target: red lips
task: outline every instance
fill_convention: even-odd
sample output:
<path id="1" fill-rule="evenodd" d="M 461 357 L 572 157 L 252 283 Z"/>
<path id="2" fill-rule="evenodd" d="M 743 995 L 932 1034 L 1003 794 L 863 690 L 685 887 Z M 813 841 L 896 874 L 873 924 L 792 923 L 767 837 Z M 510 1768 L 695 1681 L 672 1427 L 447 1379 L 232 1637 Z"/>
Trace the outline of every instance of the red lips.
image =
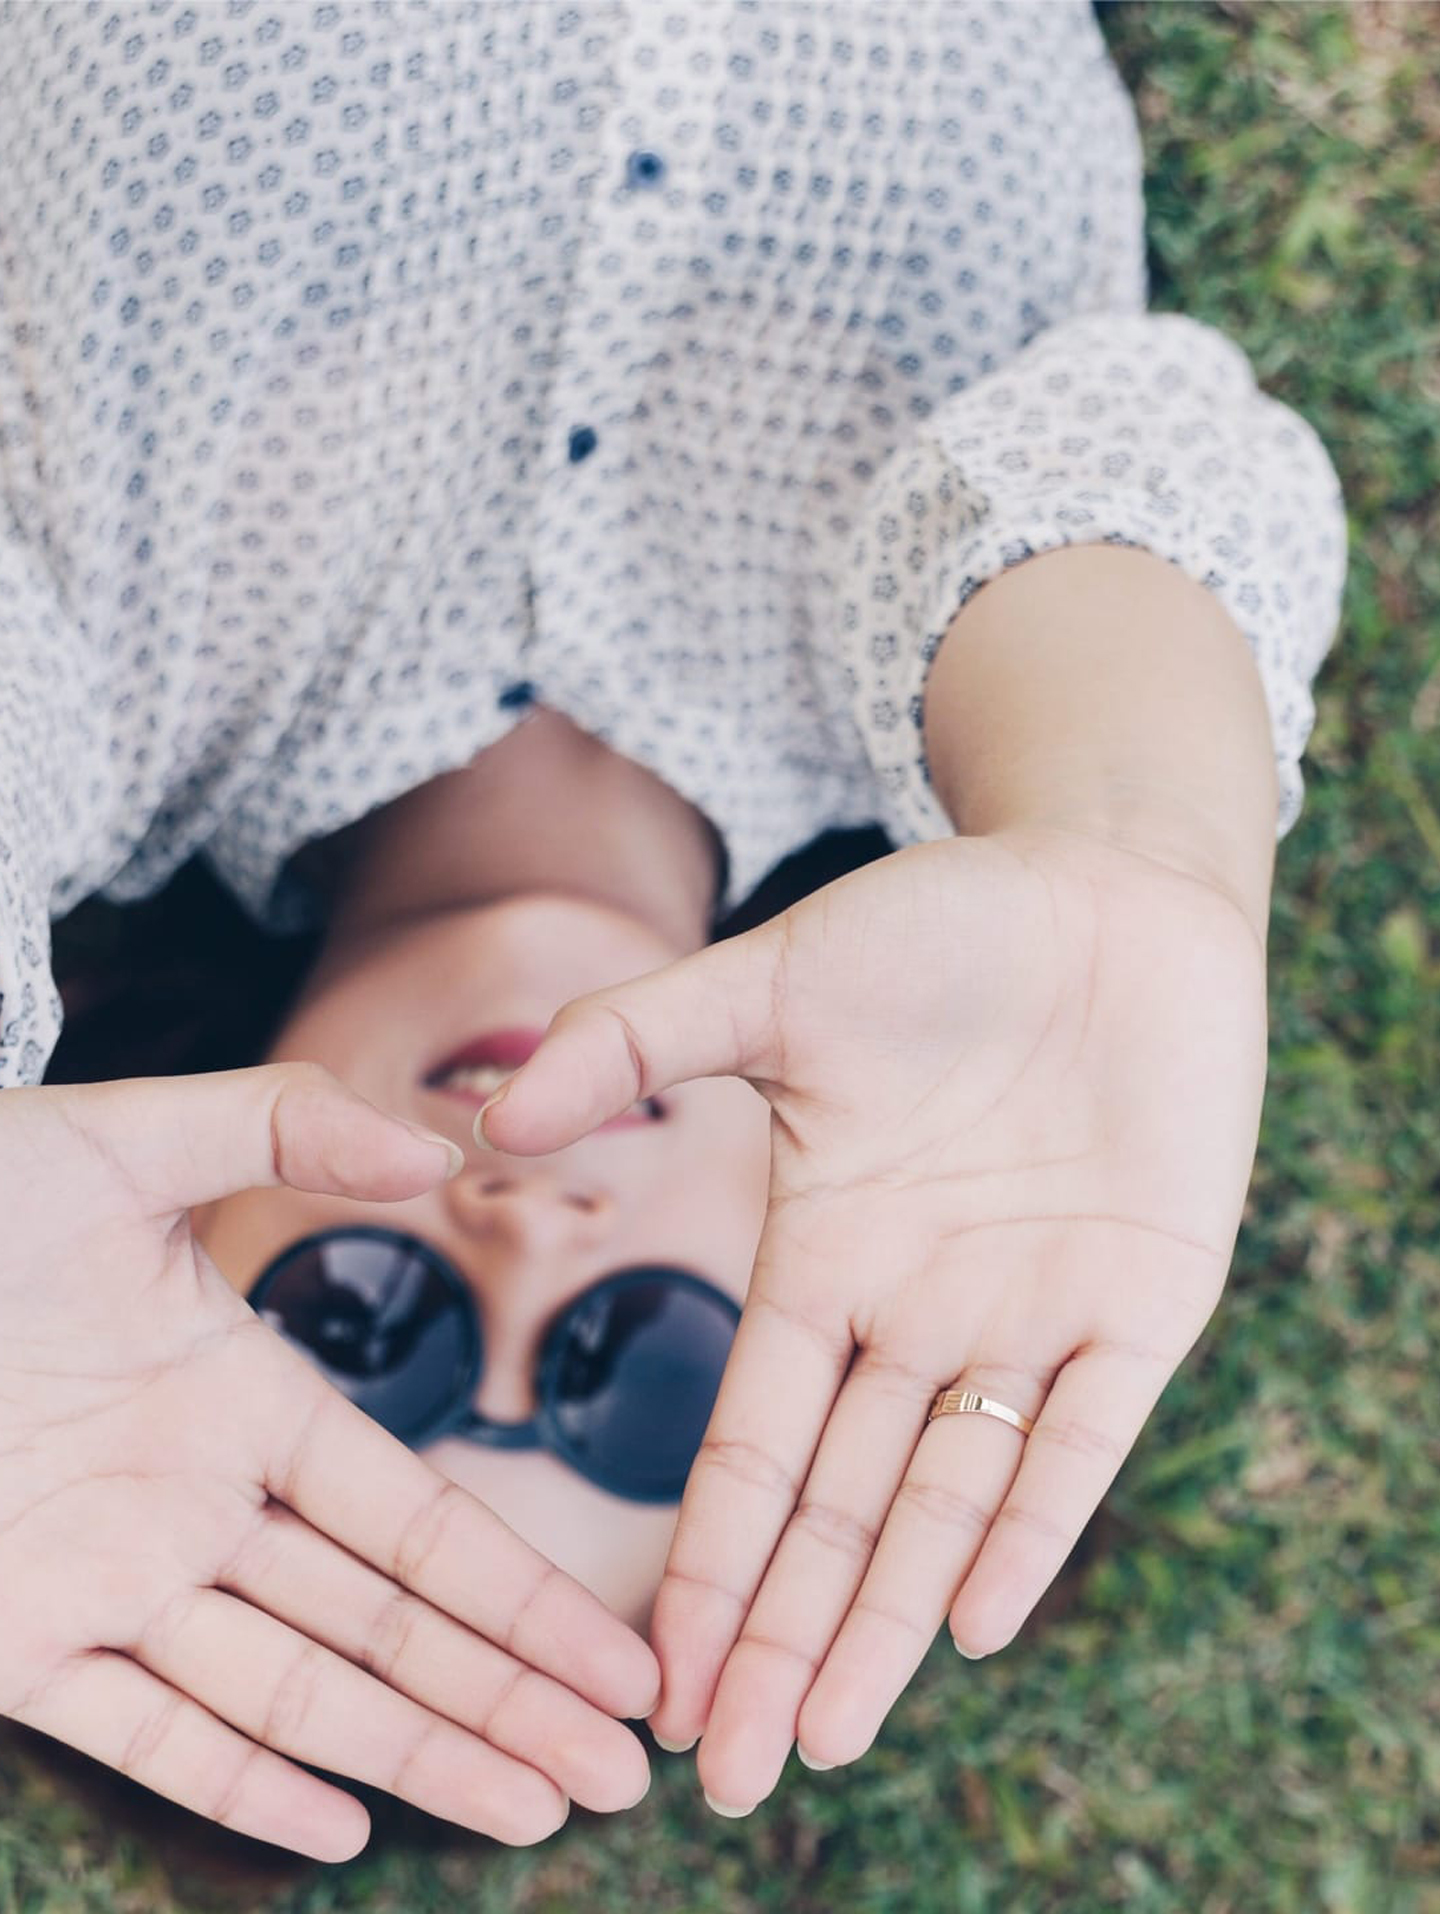
<path id="1" fill-rule="evenodd" d="M 488 1066 L 514 1070 L 529 1059 L 545 1037 L 545 1029 L 537 1027 L 510 1027 L 484 1033 L 451 1052 L 422 1076 L 423 1087 L 466 1103 L 477 1110 L 489 1096 L 445 1079 L 460 1069 Z M 627 1110 L 598 1127 L 596 1133 L 620 1128 L 642 1126 L 664 1116 L 665 1108 L 653 1097 L 637 1109 Z"/>
<path id="2" fill-rule="evenodd" d="M 461 1068 L 489 1065 L 502 1068 L 517 1068 L 533 1054 L 544 1037 L 544 1029 L 536 1027 L 515 1027 L 488 1032 L 474 1039 L 448 1055 L 424 1075 L 426 1087 L 441 1087 L 441 1079 L 451 1072 Z"/>

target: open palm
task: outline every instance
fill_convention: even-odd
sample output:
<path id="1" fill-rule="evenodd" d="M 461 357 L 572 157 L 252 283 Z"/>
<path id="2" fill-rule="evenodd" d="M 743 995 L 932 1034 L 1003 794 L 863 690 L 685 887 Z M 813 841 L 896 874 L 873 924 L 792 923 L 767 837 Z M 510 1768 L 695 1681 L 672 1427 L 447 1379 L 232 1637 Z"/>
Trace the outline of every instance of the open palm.
<path id="1" fill-rule="evenodd" d="M 358 1802 L 295 1764 L 305 1762 L 385 1788 L 445 1818 L 513 1842 L 536 1841 L 561 1823 L 571 1797 L 601 1809 L 630 1807 L 646 1787 L 645 1753 L 614 1715 L 644 1712 L 658 1683 L 652 1653 L 599 1603 L 345 1399 L 257 1317 L 192 1240 L 188 1207 L 238 1188 L 278 1181 L 381 1201 L 416 1194 L 440 1181 L 444 1152 L 309 1066 L 283 1065 L 206 1077 L 6 1092 L 0 1103 L 0 1621 L 0 1712 L 74 1746 L 225 1826 L 323 1859 L 345 1859 L 364 1844 L 368 1819 Z"/>
<path id="2" fill-rule="evenodd" d="M 568 1006 L 484 1121 L 490 1141 L 521 1153 L 560 1147 L 634 1100 L 692 1076 L 742 1074 L 772 1106 L 771 1194 L 744 1315 L 704 1445 L 692 1472 L 652 1627 L 665 1685 L 652 1725 L 671 1744 L 702 1736 L 700 1774 L 711 1799 L 742 1813 L 769 1792 L 795 1739 L 814 1766 L 862 1754 L 948 1614 L 957 1647 L 973 1657 L 1005 1646 L 1054 1577 L 1222 1292 L 1252 1161 L 1265 1071 L 1264 953 L 1241 911 L 1212 888 L 1151 859 L 1068 833 L 1035 831 L 912 846 L 838 880 L 755 931 Z M 925 1419 L 937 1390 L 958 1383 L 1036 1419 L 1029 1436 L 986 1414 Z"/>

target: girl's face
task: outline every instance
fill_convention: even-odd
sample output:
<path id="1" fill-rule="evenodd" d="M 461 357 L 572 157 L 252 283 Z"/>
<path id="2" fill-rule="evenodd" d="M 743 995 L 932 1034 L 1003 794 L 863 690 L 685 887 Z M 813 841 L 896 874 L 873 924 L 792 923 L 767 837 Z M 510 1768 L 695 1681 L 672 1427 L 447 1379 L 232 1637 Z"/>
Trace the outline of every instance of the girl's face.
<path id="1" fill-rule="evenodd" d="M 196 1211 L 196 1233 L 229 1281 L 244 1293 L 277 1252 L 304 1235 L 346 1223 L 379 1223 L 422 1237 L 441 1251 L 468 1283 L 479 1308 L 485 1363 L 474 1407 L 502 1421 L 532 1415 L 534 1362 L 547 1325 L 567 1301 L 605 1274 L 641 1263 L 666 1263 L 704 1277 L 739 1301 L 744 1295 L 764 1216 L 769 1164 L 768 1109 L 757 1091 L 735 1078 L 696 1081 L 664 1094 L 665 1115 L 641 1125 L 607 1129 L 543 1158 L 517 1158 L 478 1148 L 470 1130 L 480 1100 L 426 1084 L 436 1064 L 489 1030 L 545 1025 L 560 1006 L 577 995 L 658 967 L 676 955 L 651 929 L 607 906 L 564 895 L 530 894 L 390 925 L 326 959 L 271 1050 L 271 1058 L 319 1062 L 380 1107 L 455 1139 L 467 1156 L 460 1176 L 424 1196 L 389 1205 L 273 1188 L 246 1192 Z M 506 1453 L 449 1437 L 422 1451 L 432 1466 L 478 1496 L 527 1540 L 634 1623 L 643 1623 L 663 1566 L 677 1511 L 610 1496 L 546 1452 Z"/>

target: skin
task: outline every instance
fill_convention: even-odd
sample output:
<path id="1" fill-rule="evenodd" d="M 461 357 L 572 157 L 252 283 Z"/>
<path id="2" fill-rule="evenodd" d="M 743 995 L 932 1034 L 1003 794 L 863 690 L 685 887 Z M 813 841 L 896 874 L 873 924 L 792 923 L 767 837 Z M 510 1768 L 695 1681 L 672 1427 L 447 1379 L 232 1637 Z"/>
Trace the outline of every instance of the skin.
<path id="1" fill-rule="evenodd" d="M 669 1746 L 695 1741 L 706 1794 L 721 1813 L 746 1813 L 771 1790 L 792 1745 L 821 1767 L 863 1754 L 947 1613 L 955 1644 L 972 1657 L 1005 1645 L 1048 1585 L 1221 1295 L 1253 1156 L 1264 1067 L 1264 936 L 1273 853 L 1275 790 L 1263 696 L 1243 638 L 1210 594 L 1146 553 L 1084 548 L 1034 559 L 979 592 L 952 625 L 927 681 L 925 720 L 931 774 L 957 835 L 880 859 L 741 938 L 706 948 L 718 848 L 702 816 L 664 785 L 544 709 L 463 772 L 423 787 L 329 848 L 312 873 L 335 891 L 329 945 L 272 1054 L 324 1065 L 353 1090 L 466 1148 L 465 1167 L 447 1184 L 383 1206 L 279 1186 L 230 1194 L 195 1215 L 198 1240 L 240 1290 L 294 1237 L 346 1218 L 391 1221 L 434 1239 L 464 1273 L 482 1311 L 490 1358 L 476 1406 L 505 1418 L 530 1411 L 528 1375 L 546 1322 L 571 1295 L 624 1261 L 665 1257 L 750 1300 L 681 1515 L 617 1503 L 552 1460 L 437 1443 L 425 1456 L 623 1613 L 649 1619 L 665 1682 L 653 1727 Z M 481 1027 L 533 1019 L 551 1034 L 492 1109 L 477 1155 L 465 1106 L 423 1089 L 424 1070 Z M 982 1416 L 924 1421 L 933 1392 L 951 1384 L 995 1395 L 1037 1424 L 1029 1437 Z M 635 1098 L 666 1091 L 673 1117 L 644 1130 L 591 1134 Z"/>
<path id="2" fill-rule="evenodd" d="M 332 847 L 310 874 L 335 891 L 328 941 L 307 988 L 271 1048 L 270 1059 L 317 1062 L 380 1107 L 452 1139 L 467 1155 L 460 1175 L 410 1200 L 378 1204 L 280 1186 L 240 1192 L 196 1213 L 195 1233 L 234 1287 L 244 1293 L 275 1253 L 304 1234 L 350 1222 L 385 1224 L 433 1242 L 464 1277 L 480 1311 L 486 1362 L 473 1402 L 488 1415 L 513 1420 L 533 1413 L 533 1367 L 546 1327 L 563 1305 L 604 1274 L 646 1261 L 679 1265 L 743 1300 L 764 1216 L 768 1168 L 768 1109 L 752 1087 L 735 1077 L 679 1085 L 658 1122 L 579 1140 L 540 1160 L 481 1149 L 471 1131 L 476 1106 L 422 1084 L 427 1069 L 470 1037 L 493 1027 L 545 1024 L 571 998 L 658 968 L 704 945 L 719 865 L 711 829 L 674 790 L 543 708 L 469 767 L 404 798 Z M 512 1454 L 448 1437 L 420 1451 L 430 1465 L 471 1492 L 624 1618 L 642 1622 L 659 1583 L 677 1511 L 611 1496 L 545 1452 Z"/>
<path id="3" fill-rule="evenodd" d="M 228 1825 L 334 1860 L 364 1841 L 364 1810 L 295 1761 L 354 1776 L 510 1842 L 543 1839 L 576 1802 L 620 1810 L 644 1791 L 644 1753 L 613 1716 L 647 1715 L 662 1746 L 700 1740 L 699 1779 L 719 1812 L 746 1813 L 769 1793 L 793 1745 L 816 1766 L 861 1756 L 942 1623 L 971 1657 L 1004 1648 L 1053 1578 L 1220 1295 L 1250 1173 L 1264 1072 L 1264 940 L 1276 807 L 1263 693 L 1243 639 L 1211 594 L 1147 554 L 1098 547 L 1030 559 L 973 596 L 930 671 L 924 715 L 931 772 L 957 834 L 876 860 L 745 935 L 706 947 L 718 848 L 704 819 L 678 795 L 543 710 L 464 771 L 421 788 L 311 860 L 335 894 L 330 944 L 277 1048 L 310 1057 L 212 1077 L 12 1091 L 0 1108 L 6 1253 L 0 1260 L 0 1709 Z M 282 1236 L 369 1213 L 427 1223 L 459 1262 L 473 1258 L 494 1355 L 481 1406 L 516 1411 L 539 1319 L 613 1256 L 673 1255 L 746 1292 L 745 1315 L 678 1521 L 645 1644 L 470 1496 L 331 1391 L 236 1295 Z M 425 1066 L 487 1024 L 558 1007 L 544 1043 L 486 1114 L 483 1160 L 447 1104 L 441 1141 L 405 1125 Z M 517 1474 L 513 1510 L 554 1554 L 591 1532 L 596 1585 L 670 1520 L 605 1506 L 603 1527 Z M 991 1393 L 1036 1422 L 1029 1437 L 985 1415 L 925 1419 L 934 1390 L 951 1385 Z M 679 1094 L 674 1127 L 591 1135 L 639 1096 Z M 386 1115 L 320 1065 L 321 1054 L 395 1108 Z M 655 1554 L 616 1599 L 643 1602 Z"/>
<path id="4" fill-rule="evenodd" d="M 941 1625 L 970 1658 L 1005 1648 L 1056 1574 L 1222 1294 L 1253 1160 L 1265 1067 L 1265 933 L 1277 797 L 1263 691 L 1245 640 L 1216 599 L 1174 567 L 1140 551 L 1097 547 L 1059 550 L 1019 565 L 978 592 L 952 624 L 925 690 L 926 755 L 957 835 L 902 849 L 834 882 L 755 931 L 569 1006 L 483 1119 L 491 1143 L 537 1155 L 573 1142 L 637 1096 L 712 1075 L 743 1075 L 773 1110 L 770 1200 L 744 1317 L 686 1497 L 650 1628 L 665 1683 L 651 1726 L 664 1746 L 699 1744 L 698 1775 L 717 1812 L 745 1815 L 772 1790 L 792 1746 L 815 1767 L 862 1756 Z M 1028 1435 L 984 1413 L 926 1418 L 936 1391 L 953 1387 L 989 1395 L 1035 1423 Z"/>

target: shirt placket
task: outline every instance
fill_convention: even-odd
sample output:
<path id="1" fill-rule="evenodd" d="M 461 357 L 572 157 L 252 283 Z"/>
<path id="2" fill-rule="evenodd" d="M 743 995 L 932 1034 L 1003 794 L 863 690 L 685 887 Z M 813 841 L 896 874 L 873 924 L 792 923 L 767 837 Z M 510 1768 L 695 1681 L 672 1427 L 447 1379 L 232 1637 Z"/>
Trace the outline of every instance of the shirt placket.
<path id="1" fill-rule="evenodd" d="M 597 132 L 597 164 L 581 219 L 564 319 L 559 332 L 537 503 L 530 677 L 535 695 L 602 736 L 617 722 L 625 691 L 615 680 L 616 653 L 602 644 L 588 646 L 559 604 L 569 572 L 564 561 L 585 521 L 607 510 L 607 498 L 636 470 L 632 435 L 641 372 L 665 347 L 666 317 L 684 299 L 698 175 L 710 129 L 716 85 L 723 70 L 726 6 L 681 6 L 677 0 L 638 0 L 625 8 L 612 42 L 614 103 Z M 643 660 L 627 646 L 627 667 L 643 678 Z"/>

